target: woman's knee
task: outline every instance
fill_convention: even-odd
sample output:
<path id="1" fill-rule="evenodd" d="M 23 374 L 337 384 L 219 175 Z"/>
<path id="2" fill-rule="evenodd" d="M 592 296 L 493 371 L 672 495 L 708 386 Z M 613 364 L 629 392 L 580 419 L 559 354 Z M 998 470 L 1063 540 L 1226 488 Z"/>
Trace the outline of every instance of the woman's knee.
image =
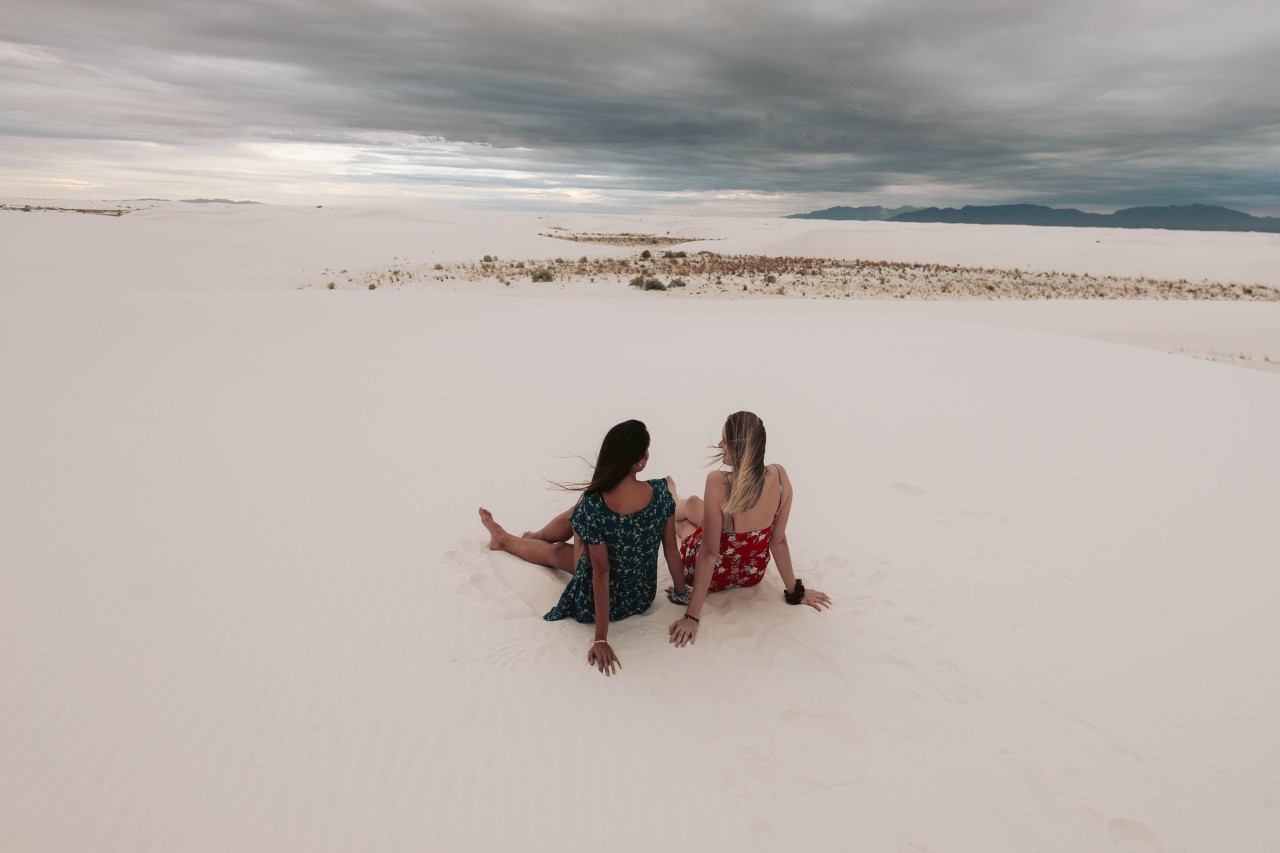
<path id="1" fill-rule="evenodd" d="M 691 496 L 682 501 L 678 510 L 678 514 L 696 524 L 700 524 L 702 520 L 704 507 L 702 499 L 696 496 Z"/>

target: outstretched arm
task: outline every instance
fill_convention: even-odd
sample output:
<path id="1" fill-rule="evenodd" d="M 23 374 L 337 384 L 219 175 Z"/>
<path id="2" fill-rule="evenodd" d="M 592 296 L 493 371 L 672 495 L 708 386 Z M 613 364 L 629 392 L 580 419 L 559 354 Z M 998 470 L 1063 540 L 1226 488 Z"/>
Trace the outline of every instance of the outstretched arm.
<path id="1" fill-rule="evenodd" d="M 685 617 L 672 624 L 669 630 L 670 641 L 679 647 L 695 641 L 703 608 L 718 558 L 723 521 L 722 508 L 727 497 L 723 476 L 718 472 L 712 472 L 707 476 L 704 501 L 703 533 L 696 563 L 692 591 Z"/>
<path id="2" fill-rule="evenodd" d="M 674 590 L 677 595 L 683 596 L 686 592 L 683 567 L 679 551 L 675 529 L 674 516 L 667 519 L 663 534 L 662 544 L 664 555 L 673 583 Z"/>
<path id="3" fill-rule="evenodd" d="M 620 662 L 607 640 L 609 623 L 610 603 L 609 587 L 610 579 L 610 566 L 607 547 L 604 543 L 586 545 L 592 567 L 593 578 L 595 620 L 595 638 L 588 655 L 588 662 L 596 665 L 599 671 L 607 675 L 612 675 L 616 668 L 620 668 Z"/>
<path id="4" fill-rule="evenodd" d="M 790 596 L 795 594 L 798 581 L 794 573 L 787 537 L 787 527 L 793 496 L 793 490 L 788 476 L 780 464 L 777 468 L 781 478 L 785 497 L 777 520 L 774 525 L 770 543 L 770 551 L 783 582 L 786 593 Z M 830 607 L 830 598 L 822 591 L 806 588 L 799 603 L 808 605 L 817 610 Z"/>

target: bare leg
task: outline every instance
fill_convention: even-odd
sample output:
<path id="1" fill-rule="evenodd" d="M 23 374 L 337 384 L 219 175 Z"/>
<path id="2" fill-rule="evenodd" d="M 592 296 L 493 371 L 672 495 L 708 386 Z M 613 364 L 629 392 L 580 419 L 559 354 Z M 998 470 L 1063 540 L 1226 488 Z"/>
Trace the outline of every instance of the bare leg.
<path id="1" fill-rule="evenodd" d="M 574 568 L 574 547 L 564 542 L 548 542 L 538 539 L 518 537 L 513 536 L 494 520 L 491 513 L 486 508 L 480 508 L 479 513 L 482 523 L 490 534 L 489 549 L 494 550 L 502 550 L 530 563 L 563 571 L 572 575 Z"/>
<path id="2" fill-rule="evenodd" d="M 540 540 L 553 543 L 566 542 L 572 538 L 573 534 L 569 519 L 573 511 L 573 506 L 558 515 L 537 531 L 526 531 L 522 536 L 523 538 Z"/>
<path id="3" fill-rule="evenodd" d="M 682 540 L 692 533 L 698 527 L 702 525 L 704 516 L 704 502 L 698 496 L 692 496 L 677 503 L 674 518 L 677 536 Z"/>

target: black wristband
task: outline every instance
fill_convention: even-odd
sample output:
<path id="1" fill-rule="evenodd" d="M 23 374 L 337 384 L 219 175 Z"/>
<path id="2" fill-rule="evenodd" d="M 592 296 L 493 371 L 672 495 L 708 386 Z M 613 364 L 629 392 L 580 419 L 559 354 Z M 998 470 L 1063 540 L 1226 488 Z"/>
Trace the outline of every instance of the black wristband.
<path id="1" fill-rule="evenodd" d="M 795 584 L 795 588 L 793 592 L 786 592 L 784 588 L 784 598 L 787 604 L 792 605 L 798 605 L 802 603 L 805 594 L 805 590 L 801 580 L 797 578 Z"/>
<path id="2" fill-rule="evenodd" d="M 700 618 L 692 615 L 686 612 L 684 618 L 690 619 L 696 623 L 700 624 Z"/>

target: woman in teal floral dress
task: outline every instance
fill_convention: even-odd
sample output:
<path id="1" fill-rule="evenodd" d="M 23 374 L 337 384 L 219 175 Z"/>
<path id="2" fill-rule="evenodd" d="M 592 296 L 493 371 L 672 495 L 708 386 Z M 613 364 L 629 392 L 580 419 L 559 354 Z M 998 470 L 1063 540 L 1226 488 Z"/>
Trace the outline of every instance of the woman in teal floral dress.
<path id="1" fill-rule="evenodd" d="M 558 602 L 544 617 L 548 622 L 568 618 L 595 625 L 595 639 L 587 654 L 588 662 L 610 676 L 620 664 L 607 639 L 609 622 L 644 612 L 656 598 L 656 569 L 658 548 L 661 543 L 672 578 L 683 577 L 673 518 L 676 505 L 664 479 L 642 481 L 636 476 L 647 465 L 650 437 L 643 422 L 632 420 L 614 426 L 604 438 L 593 475 L 569 518 L 575 537 L 573 574 Z M 553 543 L 508 534 L 483 507 L 480 516 L 491 535 L 490 549 L 507 551 L 535 563 L 557 566 L 560 560 L 545 561 L 530 549 L 545 549 Z"/>

